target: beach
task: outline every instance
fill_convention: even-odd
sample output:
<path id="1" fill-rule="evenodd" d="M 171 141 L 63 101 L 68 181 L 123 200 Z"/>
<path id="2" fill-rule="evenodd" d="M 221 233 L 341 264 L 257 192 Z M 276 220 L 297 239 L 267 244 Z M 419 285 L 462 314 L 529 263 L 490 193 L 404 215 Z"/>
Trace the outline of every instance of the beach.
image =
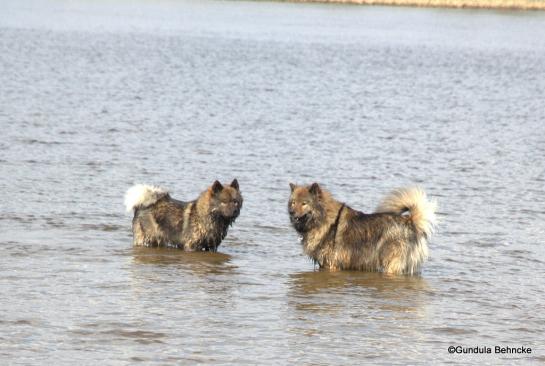
<path id="1" fill-rule="evenodd" d="M 394 6 L 429 7 L 460 8 L 483 9 L 496 9 L 519 10 L 545 10 L 545 1 L 536 1 L 518 0 L 514 1 L 488 0 L 313 0 L 309 1 L 301 0 L 297 0 L 297 2 L 310 2 L 333 3 L 348 4 L 371 5 Z"/>

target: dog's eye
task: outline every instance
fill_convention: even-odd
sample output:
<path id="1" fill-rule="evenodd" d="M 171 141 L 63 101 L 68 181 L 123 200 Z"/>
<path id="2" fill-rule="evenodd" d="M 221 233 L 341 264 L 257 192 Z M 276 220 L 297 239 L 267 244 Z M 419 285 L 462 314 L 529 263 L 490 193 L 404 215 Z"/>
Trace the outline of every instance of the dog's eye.
<path id="1" fill-rule="evenodd" d="M 308 201 L 303 201 L 302 204 L 304 206 L 308 205 Z"/>

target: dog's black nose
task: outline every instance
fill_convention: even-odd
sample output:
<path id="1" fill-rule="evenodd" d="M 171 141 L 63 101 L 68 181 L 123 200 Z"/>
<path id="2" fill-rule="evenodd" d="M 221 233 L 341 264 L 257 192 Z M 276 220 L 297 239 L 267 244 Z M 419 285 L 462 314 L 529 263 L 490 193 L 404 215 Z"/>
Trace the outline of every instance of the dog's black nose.
<path id="1" fill-rule="evenodd" d="M 295 216 L 294 214 L 293 219 L 293 220 L 298 223 L 301 223 L 307 220 L 308 216 L 308 214 L 302 214 L 304 215 Z"/>

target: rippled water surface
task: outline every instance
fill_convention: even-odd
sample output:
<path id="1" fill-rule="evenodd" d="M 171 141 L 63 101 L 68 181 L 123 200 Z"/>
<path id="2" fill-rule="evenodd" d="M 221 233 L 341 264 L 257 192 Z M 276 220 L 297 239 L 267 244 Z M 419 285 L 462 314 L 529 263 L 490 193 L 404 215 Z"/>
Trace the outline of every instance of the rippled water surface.
<path id="1" fill-rule="evenodd" d="M 0 2 L 0 251 L 0 364 L 98 365 L 157 364 L 296 364 L 300 365 L 478 363 L 486 365 L 545 362 L 545 124 L 545 13 L 533 12 L 496 12 L 225 1 L 24 1 Z M 431 257 L 420 277 L 390 277 L 370 273 L 318 271 L 303 254 L 285 213 L 290 183 L 322 182 L 339 199 L 363 211 L 372 211 L 382 195 L 398 186 L 420 184 L 439 201 L 441 225 L 430 243 Z M 192 199 L 216 178 L 226 182 L 238 177 L 245 200 L 242 213 L 216 254 L 131 248 L 130 214 L 122 207 L 123 193 L 132 184 L 143 181 L 168 187 L 176 199 Z M 532 346 L 531 355 L 450 355 L 446 349 L 450 346 Z"/>

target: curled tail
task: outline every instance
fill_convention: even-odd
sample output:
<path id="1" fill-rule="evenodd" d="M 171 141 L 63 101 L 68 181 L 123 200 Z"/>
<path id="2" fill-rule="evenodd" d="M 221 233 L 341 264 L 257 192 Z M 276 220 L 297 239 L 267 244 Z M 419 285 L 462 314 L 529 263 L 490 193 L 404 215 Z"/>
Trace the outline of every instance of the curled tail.
<path id="1" fill-rule="evenodd" d="M 420 187 L 412 187 L 410 188 L 404 188 L 395 190 L 385 197 L 377 208 L 376 212 L 389 212 L 401 214 L 408 210 L 409 216 L 415 227 L 418 234 L 429 238 L 433 232 L 437 222 L 435 213 L 438 203 L 434 200 L 428 200 L 426 193 Z"/>
<path id="2" fill-rule="evenodd" d="M 142 207 L 146 207 L 151 205 L 155 203 L 162 198 L 168 195 L 168 191 L 159 187 L 141 184 L 136 185 L 128 189 L 125 195 L 124 203 L 127 211 L 130 211 L 137 208 Z"/>

